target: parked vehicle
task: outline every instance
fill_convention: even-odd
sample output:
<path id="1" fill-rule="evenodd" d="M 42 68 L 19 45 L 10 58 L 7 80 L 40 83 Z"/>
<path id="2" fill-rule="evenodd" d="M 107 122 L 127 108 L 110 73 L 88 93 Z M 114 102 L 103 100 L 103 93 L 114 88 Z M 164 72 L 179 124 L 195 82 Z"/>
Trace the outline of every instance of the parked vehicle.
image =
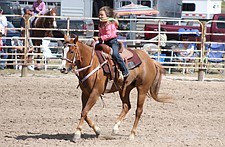
<path id="1" fill-rule="evenodd" d="M 4 11 L 4 15 L 21 15 L 21 8 L 19 3 L 18 2 L 6 1 L 0 1 L 0 6 L 3 10 Z M 18 28 L 20 27 L 20 21 L 21 17 L 19 16 L 7 16 L 7 20 L 10 22 L 12 22 L 15 27 Z"/>
<path id="2" fill-rule="evenodd" d="M 225 14 L 215 14 L 212 20 L 213 20 L 212 22 L 207 25 L 207 29 L 206 32 L 209 33 L 214 33 L 206 36 L 206 41 L 224 42 L 225 42 L 225 35 L 220 35 L 218 34 L 225 33 L 225 24 L 222 22 L 218 22 L 221 21 L 225 21 Z M 201 32 L 200 25 L 194 26 L 196 25 L 186 25 L 188 24 L 180 25 L 172 25 L 162 24 L 159 26 L 167 32 L 177 32 L 178 32 L 178 30 L 182 28 L 187 29 L 198 29 L 200 33 Z M 157 24 L 146 24 L 144 28 L 145 31 L 156 31 L 156 33 L 145 33 L 144 38 L 147 40 L 152 38 L 158 35 L 158 29 L 159 25 Z M 177 34 L 170 34 L 168 33 L 167 36 L 167 40 L 179 40 L 179 35 Z M 219 35 L 216 35 L 217 34 Z M 200 40 L 200 37 L 199 38 Z"/>
<path id="3" fill-rule="evenodd" d="M 61 19 L 57 20 L 57 28 L 62 29 L 67 29 L 68 25 L 67 25 L 69 22 L 69 27 L 70 31 L 69 34 L 75 34 L 82 37 L 87 38 L 93 37 L 94 33 L 94 25 L 93 20 L 88 19 L 86 20 L 69 20 L 71 21 L 65 20 L 59 20 Z M 67 30 L 61 30 L 59 31 L 53 31 L 53 36 L 57 38 L 63 38 L 66 33 Z"/>
<path id="4" fill-rule="evenodd" d="M 221 13 L 221 0 L 187 0 L 183 0 L 182 3 L 182 18 L 185 19 L 200 19 L 207 20 L 212 19 L 214 14 L 217 14 Z"/>

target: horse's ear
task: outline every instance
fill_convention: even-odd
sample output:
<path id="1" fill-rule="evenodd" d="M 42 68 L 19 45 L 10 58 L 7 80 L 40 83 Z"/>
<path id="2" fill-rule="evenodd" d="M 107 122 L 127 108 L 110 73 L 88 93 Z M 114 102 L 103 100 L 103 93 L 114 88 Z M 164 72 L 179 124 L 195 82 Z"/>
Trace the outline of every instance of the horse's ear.
<path id="1" fill-rule="evenodd" d="M 78 40 L 78 36 L 76 36 L 74 40 L 74 42 L 75 44 Z"/>

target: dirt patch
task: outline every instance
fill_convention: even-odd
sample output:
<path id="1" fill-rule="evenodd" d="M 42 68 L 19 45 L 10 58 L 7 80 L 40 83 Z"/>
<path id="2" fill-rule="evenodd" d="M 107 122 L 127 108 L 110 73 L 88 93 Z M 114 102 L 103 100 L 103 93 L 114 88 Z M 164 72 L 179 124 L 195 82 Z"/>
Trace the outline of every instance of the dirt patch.
<path id="1" fill-rule="evenodd" d="M 171 146 L 175 147 L 188 146 L 225 146 L 225 122 L 225 81 L 222 79 L 206 80 L 205 82 L 199 82 L 192 78 L 184 78 L 173 76 L 164 77 L 161 86 L 160 93 L 170 94 L 175 100 L 174 104 L 164 104 L 156 102 L 149 98 L 146 101 L 143 114 L 139 124 L 136 138 L 132 141 L 127 140 L 133 124 L 136 105 L 136 91 L 133 89 L 131 100 L 132 104 L 132 108 L 121 125 L 119 135 L 111 135 L 112 128 L 117 117 L 121 109 L 121 102 L 117 93 L 103 95 L 106 106 L 104 109 L 100 99 L 89 114 L 89 115 L 101 129 L 101 134 L 99 138 L 95 138 L 94 132 L 90 129 L 86 123 L 83 127 L 84 131 L 83 139 L 76 143 L 69 141 L 73 138 L 73 133 L 80 117 L 81 103 L 80 97 L 81 93 L 80 89 L 77 89 L 78 82 L 76 78 L 73 74 L 66 75 L 58 74 L 31 74 L 27 77 L 21 78 L 18 73 L 9 74 L 1 74 L 0 79 L 0 146 L 50 146 L 80 146 L 85 147 L 122 146 L 128 147 Z"/>

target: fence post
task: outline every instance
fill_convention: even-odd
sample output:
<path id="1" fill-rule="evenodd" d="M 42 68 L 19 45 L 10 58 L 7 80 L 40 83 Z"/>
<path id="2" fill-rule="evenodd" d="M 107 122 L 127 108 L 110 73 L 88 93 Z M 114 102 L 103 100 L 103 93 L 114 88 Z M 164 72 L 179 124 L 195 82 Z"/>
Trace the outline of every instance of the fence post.
<path id="1" fill-rule="evenodd" d="M 202 33 L 201 34 L 201 51 L 200 58 L 201 56 L 200 61 L 198 75 L 198 81 L 204 81 L 205 74 L 205 70 L 206 70 L 204 66 L 204 61 L 205 63 L 204 59 L 205 53 L 205 43 L 206 39 L 205 35 L 206 33 L 206 29 L 205 24 L 206 24 L 205 22 L 201 22 L 200 24 L 200 28 Z"/>
<path id="2" fill-rule="evenodd" d="M 65 35 L 69 36 L 69 35 L 70 29 L 69 31 L 70 27 L 70 17 L 68 17 L 67 20 L 67 34 Z"/>
<path id="3" fill-rule="evenodd" d="M 25 21 L 25 30 L 23 31 L 25 31 L 24 35 L 25 33 L 24 46 L 24 62 L 22 66 L 21 75 L 21 77 L 26 77 L 28 72 L 27 62 L 28 58 L 28 49 L 29 41 L 28 43 L 29 31 L 29 17 L 30 17 L 29 15 L 25 15 L 24 17 Z"/>

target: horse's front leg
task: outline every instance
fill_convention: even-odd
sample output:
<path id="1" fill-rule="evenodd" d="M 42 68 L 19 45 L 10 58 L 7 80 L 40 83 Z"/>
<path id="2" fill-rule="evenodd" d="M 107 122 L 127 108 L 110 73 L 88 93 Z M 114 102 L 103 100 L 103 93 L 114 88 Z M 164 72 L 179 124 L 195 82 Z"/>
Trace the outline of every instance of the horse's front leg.
<path id="1" fill-rule="evenodd" d="M 133 86 L 129 86 L 126 88 L 125 95 L 126 96 L 122 97 L 122 90 L 120 93 L 120 98 L 122 102 L 122 109 L 120 114 L 116 121 L 114 126 L 112 132 L 113 135 L 117 134 L 119 132 L 119 128 L 122 121 L 131 108 L 130 100 L 129 95 L 130 95 L 130 91 L 133 89 Z"/>
<path id="2" fill-rule="evenodd" d="M 100 129 L 96 126 L 95 125 L 91 119 L 87 117 L 88 112 L 89 112 L 96 102 L 99 96 L 96 93 L 92 92 L 89 97 L 87 96 L 82 92 L 82 108 L 81 117 L 78 125 L 75 132 L 74 136 L 73 141 L 77 141 L 76 140 L 81 138 L 82 128 L 84 121 L 85 120 L 88 124 L 95 132 L 98 137 L 100 133 Z"/>
<path id="3" fill-rule="evenodd" d="M 88 117 L 86 117 L 85 120 L 88 124 L 90 128 L 91 127 L 95 133 L 97 137 L 100 135 L 100 128 L 94 124 L 94 122 Z"/>

